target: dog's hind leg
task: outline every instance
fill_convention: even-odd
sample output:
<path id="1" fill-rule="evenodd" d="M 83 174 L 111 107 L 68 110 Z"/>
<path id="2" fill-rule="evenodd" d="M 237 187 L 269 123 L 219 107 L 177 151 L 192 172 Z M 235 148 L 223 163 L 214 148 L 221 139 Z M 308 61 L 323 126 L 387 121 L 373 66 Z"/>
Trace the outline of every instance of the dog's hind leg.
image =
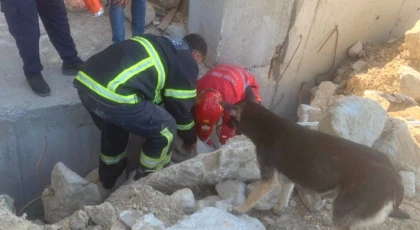
<path id="1" fill-rule="evenodd" d="M 254 207 L 263 196 L 269 192 L 278 185 L 277 175 L 275 174 L 274 173 L 271 179 L 260 180 L 262 181 L 259 184 L 251 193 L 247 198 L 244 204 L 241 205 L 234 208 L 232 212 L 237 215 L 246 213 L 247 212 Z"/>
<path id="2" fill-rule="evenodd" d="M 279 199 L 277 205 L 273 208 L 276 213 L 280 213 L 283 209 L 288 207 L 289 200 L 294 188 L 294 183 L 292 182 L 287 178 L 283 175 L 278 175 L 281 186 L 281 191 L 279 197 Z"/>

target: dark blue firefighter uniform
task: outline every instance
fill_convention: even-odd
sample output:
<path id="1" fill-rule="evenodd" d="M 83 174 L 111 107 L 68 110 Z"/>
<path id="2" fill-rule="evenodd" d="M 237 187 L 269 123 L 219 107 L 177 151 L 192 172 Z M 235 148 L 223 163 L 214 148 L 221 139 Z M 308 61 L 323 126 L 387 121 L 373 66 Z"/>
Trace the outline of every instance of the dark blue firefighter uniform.
<path id="1" fill-rule="evenodd" d="M 50 39 L 63 61 L 63 65 L 75 65 L 80 63 L 81 61 L 77 54 L 74 42 L 71 36 L 68 22 L 66 9 L 63 0 L 0 0 L 1 4 L 1 10 L 4 14 L 8 25 L 9 31 L 15 39 L 19 52 L 24 64 L 23 68 L 25 75 L 38 74 L 42 71 L 43 67 L 40 61 L 39 48 L 39 44 L 40 32 L 38 20 L 38 13 L 42 21 Z"/>

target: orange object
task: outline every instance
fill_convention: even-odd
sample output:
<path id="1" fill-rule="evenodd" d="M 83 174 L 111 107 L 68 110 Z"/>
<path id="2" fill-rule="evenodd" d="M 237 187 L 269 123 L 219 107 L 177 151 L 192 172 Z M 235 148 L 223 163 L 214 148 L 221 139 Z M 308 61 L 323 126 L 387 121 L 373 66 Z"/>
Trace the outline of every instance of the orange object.
<path id="1" fill-rule="evenodd" d="M 101 16 L 104 12 L 104 10 L 100 1 L 101 0 L 84 0 L 86 6 L 88 10 L 94 17 Z"/>

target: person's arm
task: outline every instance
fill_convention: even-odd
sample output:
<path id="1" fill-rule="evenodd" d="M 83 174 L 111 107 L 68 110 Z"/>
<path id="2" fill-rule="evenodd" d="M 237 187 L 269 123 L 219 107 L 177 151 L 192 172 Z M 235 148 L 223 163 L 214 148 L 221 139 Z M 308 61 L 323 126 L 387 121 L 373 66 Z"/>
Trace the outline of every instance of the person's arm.
<path id="1" fill-rule="evenodd" d="M 86 6 L 84 0 L 64 0 L 66 4 L 67 5 L 68 5 L 73 8 L 77 9 L 81 9 L 86 8 Z"/>

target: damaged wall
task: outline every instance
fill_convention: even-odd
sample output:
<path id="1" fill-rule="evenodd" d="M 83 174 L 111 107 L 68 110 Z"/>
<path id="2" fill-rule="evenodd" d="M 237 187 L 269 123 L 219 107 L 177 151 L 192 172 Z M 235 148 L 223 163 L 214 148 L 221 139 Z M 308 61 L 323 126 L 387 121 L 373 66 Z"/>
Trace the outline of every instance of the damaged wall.
<path id="1" fill-rule="evenodd" d="M 212 6 L 204 0 L 198 0 L 190 2 L 189 32 L 201 33 L 211 45 L 206 65 L 211 65 L 218 62 L 227 62 L 241 65 L 251 69 L 257 76 L 257 80 L 261 86 L 261 94 L 264 105 L 285 116 L 292 117 L 296 112 L 300 87 L 303 82 L 307 82 L 310 86 L 314 86 L 316 75 L 328 72 L 332 65 L 335 48 L 335 33 L 331 36 L 322 49 L 317 52 L 336 26 L 339 32 L 335 67 L 346 57 L 347 49 L 358 40 L 363 42 L 372 41 L 386 41 L 396 37 L 401 37 L 405 31 L 412 27 L 420 16 L 420 0 L 326 0 L 307 1 L 303 0 L 292 0 L 281 1 L 269 0 L 261 2 L 248 0 L 244 1 L 234 0 L 219 0 Z M 286 52 L 280 73 L 284 72 L 285 67 L 293 57 L 291 62 L 280 82 L 277 95 L 274 90 L 276 83 L 272 80 L 267 80 L 268 66 L 276 45 L 280 45 L 284 42 L 291 20 L 293 6 L 296 1 L 296 22 L 291 25 L 288 44 L 284 48 Z M 332 71 L 320 78 L 331 81 Z M 283 93 L 283 101 L 279 106 L 275 106 Z M 220 14 L 224 15 L 220 21 Z"/>

